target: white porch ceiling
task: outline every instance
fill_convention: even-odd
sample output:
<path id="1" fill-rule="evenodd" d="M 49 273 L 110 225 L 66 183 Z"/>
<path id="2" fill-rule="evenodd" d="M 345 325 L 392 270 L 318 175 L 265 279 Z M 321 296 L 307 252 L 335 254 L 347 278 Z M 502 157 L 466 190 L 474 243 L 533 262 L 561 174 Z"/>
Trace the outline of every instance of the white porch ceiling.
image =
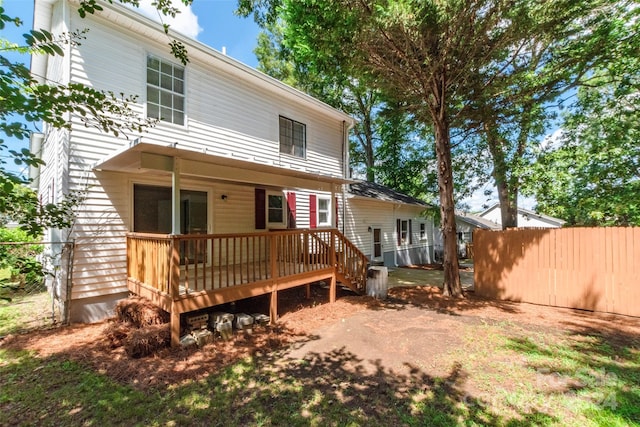
<path id="1" fill-rule="evenodd" d="M 184 177 L 193 177 L 249 184 L 305 189 L 321 191 L 336 191 L 334 186 L 354 182 L 338 176 L 334 176 L 278 167 L 225 156 L 210 154 L 204 151 L 195 151 L 187 149 L 142 142 L 134 142 L 129 146 L 99 161 L 93 166 L 94 170 L 112 171 L 139 174 L 152 172 L 171 174 L 174 170 L 174 160 L 179 159 L 179 165 L 180 175 Z"/>

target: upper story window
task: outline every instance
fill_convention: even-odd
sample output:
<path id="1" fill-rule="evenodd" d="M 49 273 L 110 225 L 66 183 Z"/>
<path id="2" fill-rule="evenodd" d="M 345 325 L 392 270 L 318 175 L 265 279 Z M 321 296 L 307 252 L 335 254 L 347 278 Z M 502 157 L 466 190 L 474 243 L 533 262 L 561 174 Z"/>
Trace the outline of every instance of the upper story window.
<path id="1" fill-rule="evenodd" d="M 279 120 L 280 138 L 280 152 L 298 157 L 305 158 L 306 154 L 306 125 L 302 123 L 280 116 Z"/>
<path id="2" fill-rule="evenodd" d="M 318 200 L 317 211 L 317 222 L 318 226 L 331 226 L 330 217 L 330 211 L 331 199 L 328 197 L 318 197 L 317 202 Z"/>
<path id="3" fill-rule="evenodd" d="M 154 56 L 148 54 L 147 59 L 147 117 L 159 119 L 163 121 L 180 125 L 184 125 L 184 67 L 180 66 Z"/>

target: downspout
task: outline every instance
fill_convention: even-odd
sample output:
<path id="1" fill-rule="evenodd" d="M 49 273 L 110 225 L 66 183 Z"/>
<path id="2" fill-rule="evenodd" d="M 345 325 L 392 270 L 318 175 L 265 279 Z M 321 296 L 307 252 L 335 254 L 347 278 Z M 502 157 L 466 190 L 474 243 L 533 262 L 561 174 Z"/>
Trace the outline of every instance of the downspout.
<path id="1" fill-rule="evenodd" d="M 349 152 L 348 138 L 349 132 L 354 126 L 353 119 L 348 123 L 343 119 L 342 126 L 342 148 L 343 170 L 343 177 L 347 179 L 351 178 L 350 174 L 349 161 L 350 161 Z M 342 199 L 342 234 L 346 236 L 346 198 L 347 184 L 343 184 Z"/>
<path id="2" fill-rule="evenodd" d="M 400 229 L 396 229 L 397 228 L 396 224 L 397 224 L 396 218 L 397 220 L 396 214 L 397 206 L 395 203 L 393 206 L 392 229 L 395 229 L 397 234 L 401 233 L 400 232 Z M 396 240 L 393 245 L 395 249 L 394 248 L 393 254 L 394 252 L 394 267 L 398 267 L 397 255 L 399 250 L 397 242 L 399 238 L 396 234 Z"/>

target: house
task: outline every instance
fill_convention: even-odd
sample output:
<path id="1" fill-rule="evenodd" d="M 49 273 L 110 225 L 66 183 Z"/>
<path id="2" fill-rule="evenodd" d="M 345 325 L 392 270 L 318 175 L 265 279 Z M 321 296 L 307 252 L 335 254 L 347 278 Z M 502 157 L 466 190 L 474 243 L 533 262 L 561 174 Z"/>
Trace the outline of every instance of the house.
<path id="1" fill-rule="evenodd" d="M 387 266 L 401 266 L 433 263 L 434 259 L 434 224 L 432 219 L 424 213 L 431 206 L 424 202 L 381 185 L 370 182 L 362 181 L 347 185 L 346 198 L 344 213 L 344 233 L 367 257 L 373 263 L 377 263 Z"/>
<path id="2" fill-rule="evenodd" d="M 34 27 L 58 34 L 88 27 L 87 38 L 79 45 L 67 45 L 64 57 L 33 56 L 32 73 L 54 82 L 86 84 L 101 90 L 140 95 L 132 107 L 140 115 L 160 119 L 156 126 L 143 133 L 116 137 L 83 125 L 77 116 L 70 115 L 70 129 L 56 130 L 46 126 L 38 148 L 46 165 L 36 172 L 42 201 L 58 203 L 71 190 L 85 194 L 72 230 L 51 230 L 46 240 L 74 242 L 72 259 L 53 284 L 54 293 L 66 302 L 70 321 L 93 322 L 110 315 L 116 302 L 131 292 L 147 297 L 171 314 L 172 344 L 178 343 L 180 314 L 252 296 L 270 294 L 272 321 L 277 315 L 277 291 L 322 280 L 330 283 L 330 300 L 335 299 L 336 280 L 359 291 L 364 287 L 367 259 L 335 226 L 348 168 L 348 133 L 354 122 L 348 115 L 193 40 L 176 36 L 187 48 L 190 61 L 185 67 L 169 54 L 168 41 L 161 25 L 118 3 L 99 2 L 103 9 L 82 19 L 77 12 L 77 2 L 66 0 L 35 0 Z"/>
<path id="3" fill-rule="evenodd" d="M 456 217 L 456 226 L 458 242 L 458 253 L 461 258 L 473 258 L 472 248 L 473 238 L 473 231 L 477 229 L 500 230 L 501 228 L 496 224 L 477 215 L 459 211 L 455 213 Z"/>
<path id="4" fill-rule="evenodd" d="M 537 213 L 533 211 L 519 207 L 518 206 L 517 215 L 517 226 L 520 228 L 561 228 L 566 222 L 566 221 L 546 215 Z M 500 205 L 497 203 L 477 215 L 495 224 L 502 228 L 502 223 Z"/>

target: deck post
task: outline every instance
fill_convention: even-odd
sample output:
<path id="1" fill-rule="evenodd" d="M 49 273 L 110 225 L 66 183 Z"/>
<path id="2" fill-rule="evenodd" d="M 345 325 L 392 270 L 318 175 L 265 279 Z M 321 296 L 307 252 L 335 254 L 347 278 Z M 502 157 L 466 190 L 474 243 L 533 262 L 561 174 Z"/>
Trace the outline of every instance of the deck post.
<path id="1" fill-rule="evenodd" d="M 171 333 L 171 347 L 175 347 L 179 346 L 180 342 L 180 312 L 177 310 L 175 302 L 172 302 L 171 307 L 170 327 Z"/>
<path id="2" fill-rule="evenodd" d="M 330 281 L 329 294 L 329 302 L 333 304 L 336 300 L 336 293 L 337 281 L 335 272 L 334 272 L 331 277 Z"/>
<path id="3" fill-rule="evenodd" d="M 171 307 L 171 346 L 174 347 L 179 345 L 180 341 L 180 314 L 177 309 L 175 303 L 179 295 L 180 265 L 180 261 L 179 240 L 172 236 L 171 241 L 170 275 L 169 278 L 169 287 L 172 300 Z"/>
<path id="4" fill-rule="evenodd" d="M 271 292 L 270 305 L 270 322 L 273 326 L 277 321 L 277 290 L 275 290 Z"/>

